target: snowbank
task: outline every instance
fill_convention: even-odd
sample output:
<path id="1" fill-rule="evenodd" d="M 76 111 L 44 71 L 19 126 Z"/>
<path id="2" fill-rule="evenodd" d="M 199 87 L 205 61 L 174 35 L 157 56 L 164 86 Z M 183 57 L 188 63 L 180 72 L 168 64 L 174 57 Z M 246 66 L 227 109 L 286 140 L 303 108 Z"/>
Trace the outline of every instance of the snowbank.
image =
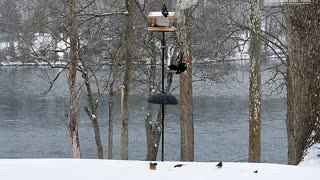
<path id="1" fill-rule="evenodd" d="M 279 179 L 288 178 L 291 180 L 310 179 L 314 179 L 320 170 L 320 168 L 314 167 L 309 167 L 293 166 L 273 164 L 235 163 L 223 163 L 222 169 L 216 167 L 217 162 L 191 162 L 187 163 L 183 162 L 183 166 L 177 169 L 173 166 L 182 162 L 157 162 L 156 170 L 149 170 L 149 162 L 143 161 L 131 161 L 109 160 L 62 159 L 2 159 L 0 162 L 0 179 L 5 180 L 68 180 L 72 179 L 77 180 L 126 180 L 130 179 L 135 180 L 171 180 L 175 179 L 192 180 L 212 180 L 216 179 L 220 180 L 243 179 L 249 180 L 253 179 L 257 179 L 261 180 L 266 179 Z"/>
<path id="2" fill-rule="evenodd" d="M 302 160 L 299 164 L 301 166 L 316 166 L 320 167 L 320 143 L 315 143 L 315 144 L 311 146 L 311 147 L 307 149 Z"/>

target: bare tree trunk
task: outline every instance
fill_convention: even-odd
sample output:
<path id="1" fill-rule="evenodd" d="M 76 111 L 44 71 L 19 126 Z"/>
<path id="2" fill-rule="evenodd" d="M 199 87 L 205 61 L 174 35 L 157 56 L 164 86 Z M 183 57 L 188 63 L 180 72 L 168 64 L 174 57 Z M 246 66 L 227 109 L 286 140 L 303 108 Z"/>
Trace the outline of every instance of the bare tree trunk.
<path id="1" fill-rule="evenodd" d="M 93 97 L 93 94 L 91 88 L 89 74 L 89 68 L 84 59 L 82 58 L 80 58 L 81 63 L 83 67 L 83 71 L 82 76 L 83 77 L 85 81 L 85 85 L 87 90 L 87 94 L 89 103 L 90 111 L 88 107 L 84 107 L 84 109 L 88 115 L 92 123 L 92 124 L 94 131 L 95 140 L 97 148 L 98 156 L 99 159 L 103 159 L 103 145 L 102 147 L 100 132 L 98 120 L 97 116 L 98 100 Z"/>
<path id="2" fill-rule="evenodd" d="M 162 106 L 160 106 L 158 111 L 157 114 L 155 122 L 154 121 L 153 123 L 151 118 L 151 124 L 149 124 L 148 130 L 147 139 L 147 148 L 148 148 L 146 160 L 149 161 L 155 161 L 157 158 L 157 156 L 159 148 L 162 132 L 161 130 L 162 128 L 162 123 L 161 125 L 162 120 L 161 116 Z M 164 110 L 165 111 L 166 107 Z M 147 127 L 147 124 L 146 125 Z"/>
<path id="3" fill-rule="evenodd" d="M 121 89 L 121 100 L 120 104 L 121 108 L 121 116 L 122 120 L 121 129 L 121 159 L 126 160 L 128 159 L 128 120 L 129 116 L 127 106 L 128 106 L 128 102 L 127 100 L 125 104 L 125 88 L 124 85 Z"/>
<path id="4" fill-rule="evenodd" d="M 70 48 L 70 67 L 69 78 L 70 100 L 70 120 L 69 124 L 70 132 L 72 143 L 72 150 L 73 158 L 79 158 L 81 157 L 80 152 L 80 147 L 78 129 L 79 124 L 78 115 L 78 106 L 79 98 L 77 86 L 77 69 L 79 57 L 78 56 L 78 39 L 76 21 L 75 0 L 70 0 L 68 1 L 67 1 L 70 13 L 69 18 L 69 26 Z"/>
<path id="5" fill-rule="evenodd" d="M 155 161 L 157 157 L 157 153 L 158 151 L 161 133 L 161 131 L 159 131 L 159 127 L 161 126 L 161 119 L 160 117 L 155 120 L 157 121 L 159 118 L 159 122 L 158 124 L 153 122 L 152 112 L 150 103 L 148 103 L 147 108 L 147 114 L 145 118 L 146 137 L 147 141 L 147 153 L 146 160 L 149 161 Z M 154 40 L 151 43 L 151 48 L 152 58 L 149 72 L 148 81 L 148 85 L 149 87 L 148 92 L 148 96 L 150 97 L 155 88 L 155 84 L 156 64 L 156 48 Z M 158 128 L 158 133 L 154 132 L 154 128 Z M 162 111 L 161 110 L 160 108 L 158 112 Z"/>
<path id="6" fill-rule="evenodd" d="M 249 162 L 261 162 L 261 28 L 260 5 L 260 0 L 251 0 L 251 28 L 250 51 L 250 79 L 249 100 Z"/>
<path id="7" fill-rule="evenodd" d="M 147 113 L 145 119 L 146 136 L 147 142 L 147 151 L 146 160 L 149 161 L 155 161 L 157 158 L 158 151 L 160 142 L 160 138 L 162 133 L 161 128 L 161 120 L 162 122 L 161 115 L 161 110 L 162 112 L 161 105 L 157 113 L 157 115 L 154 123 L 153 120 L 152 111 L 150 102 L 148 104 L 147 109 Z M 148 87 L 149 85 L 148 93 L 148 97 L 150 97 L 155 88 L 156 62 L 156 45 L 153 38 L 151 45 L 151 62 L 148 79 Z M 148 24 L 148 20 L 147 16 L 143 13 L 143 9 L 137 1 L 135 3 L 144 19 L 146 24 Z M 168 87 L 167 91 L 167 93 L 169 88 L 170 90 L 171 85 L 171 83 Z M 153 35 L 151 32 L 150 36 L 152 37 Z"/>
<path id="8" fill-rule="evenodd" d="M 187 68 L 186 72 L 180 74 L 180 111 L 181 133 L 181 161 L 194 161 L 194 135 L 193 112 L 193 108 L 192 85 L 192 64 L 189 62 L 192 62 L 191 45 L 191 33 L 190 16 L 191 12 L 189 7 L 188 9 L 182 10 L 184 19 L 179 22 L 177 26 L 178 26 L 178 32 L 179 40 L 183 42 L 183 44 L 181 48 L 181 52 L 183 52 L 184 56 L 183 55 L 184 61 L 190 63 Z"/>
<path id="9" fill-rule="evenodd" d="M 128 12 L 128 14 L 126 18 L 126 53 L 125 72 L 123 86 L 123 107 L 122 116 L 121 137 L 121 159 L 125 159 L 124 160 L 128 159 L 128 122 L 129 118 L 128 99 L 130 91 L 131 79 L 132 69 L 133 49 L 132 50 L 133 42 L 133 12 L 134 0 L 126 0 L 125 2 Z"/>
<path id="10" fill-rule="evenodd" d="M 296 165 L 301 161 L 304 151 L 310 146 L 317 142 L 320 142 L 320 128 L 319 124 L 320 114 L 320 67 L 320 23 L 320 1 L 314 1 L 308 5 L 287 5 L 285 8 L 285 15 L 288 33 L 288 52 L 289 56 L 288 61 L 287 86 L 288 90 L 287 123 L 288 145 L 288 164 Z"/>
<path id="11" fill-rule="evenodd" d="M 156 119 L 155 117 L 155 122 L 153 122 L 150 103 L 148 105 L 147 115 L 145 118 L 145 122 L 147 141 L 147 155 L 146 160 L 149 161 L 156 161 L 161 137 L 162 133 L 162 105 L 158 108 Z M 156 43 L 152 42 L 152 46 L 153 52 L 152 57 L 153 55 L 153 59 L 151 63 L 149 81 L 149 96 L 150 96 L 155 87 L 156 62 L 156 49 L 155 44 Z M 165 92 L 170 92 L 172 86 L 172 82 L 173 76 L 172 72 L 168 72 L 167 77 L 167 84 Z M 164 116 L 166 111 L 166 106 L 164 106 Z M 175 52 L 176 54 L 176 49 Z"/>
<path id="12" fill-rule="evenodd" d="M 109 122 L 108 127 L 109 125 L 108 132 L 108 159 L 113 159 L 113 116 L 114 118 L 113 113 L 114 93 L 114 76 L 113 76 L 109 86 L 109 102 L 108 106 L 109 118 Z M 114 71 L 113 66 L 112 64 L 110 70 L 113 71 Z"/>

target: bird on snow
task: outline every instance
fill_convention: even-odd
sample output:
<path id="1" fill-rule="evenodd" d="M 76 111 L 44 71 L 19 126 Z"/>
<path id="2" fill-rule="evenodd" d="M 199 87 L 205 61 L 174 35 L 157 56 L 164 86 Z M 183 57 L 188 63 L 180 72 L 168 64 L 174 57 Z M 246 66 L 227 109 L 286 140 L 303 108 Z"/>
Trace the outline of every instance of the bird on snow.
<path id="1" fill-rule="evenodd" d="M 167 18 L 169 14 L 169 13 L 166 6 L 164 5 L 166 4 L 164 4 L 161 10 L 161 12 L 165 18 Z"/>
<path id="2" fill-rule="evenodd" d="M 224 163 L 220 162 L 215 166 L 220 169 L 221 167 L 222 169 L 223 164 Z"/>
<path id="3" fill-rule="evenodd" d="M 149 165 L 149 169 L 152 170 L 156 170 L 157 163 L 154 163 L 150 162 Z"/>
<path id="4" fill-rule="evenodd" d="M 175 168 L 180 168 L 185 165 L 183 164 L 178 164 L 173 167 Z"/>

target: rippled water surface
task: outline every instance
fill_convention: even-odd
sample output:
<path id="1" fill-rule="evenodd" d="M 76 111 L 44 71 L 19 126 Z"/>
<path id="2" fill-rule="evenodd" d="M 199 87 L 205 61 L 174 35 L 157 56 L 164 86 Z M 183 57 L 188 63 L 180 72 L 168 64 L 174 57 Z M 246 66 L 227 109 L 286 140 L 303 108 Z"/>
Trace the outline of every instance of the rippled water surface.
<path id="1" fill-rule="evenodd" d="M 44 95 L 44 91 L 48 88 L 45 71 L 52 75 L 58 71 L 37 67 L 0 67 L 0 158 L 60 158 L 71 157 L 70 139 L 64 118 L 65 106 L 68 96 L 68 87 L 66 83 L 66 74 L 62 75 L 56 83 L 52 91 Z M 239 78 L 237 82 L 228 83 L 227 86 L 209 86 L 198 83 L 194 83 L 194 115 L 195 137 L 195 161 L 247 161 L 248 157 L 248 72 L 239 70 L 235 75 Z M 262 156 L 263 162 L 287 163 L 287 146 L 285 120 L 286 112 L 286 99 L 281 96 L 263 98 Z M 145 160 L 146 152 L 146 139 L 144 123 L 146 100 L 144 96 L 139 93 L 130 96 L 129 149 L 129 159 Z M 179 160 L 180 137 L 179 106 L 169 106 L 165 119 L 165 160 Z M 80 108 L 80 135 L 81 151 L 84 158 L 96 158 L 96 151 L 91 124 L 82 107 L 87 103 L 85 98 L 82 98 Z M 107 155 L 107 111 L 105 99 L 101 99 L 99 109 L 99 116 L 101 131 L 105 152 Z M 119 102 L 117 97 L 115 106 L 114 139 L 114 154 L 117 160 L 120 155 L 120 129 Z"/>

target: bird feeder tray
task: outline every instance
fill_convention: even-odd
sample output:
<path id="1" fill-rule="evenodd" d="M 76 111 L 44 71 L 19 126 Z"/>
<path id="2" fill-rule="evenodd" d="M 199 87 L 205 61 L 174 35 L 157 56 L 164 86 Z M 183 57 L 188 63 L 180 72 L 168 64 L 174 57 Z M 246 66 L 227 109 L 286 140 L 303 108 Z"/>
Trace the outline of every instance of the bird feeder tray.
<path id="1" fill-rule="evenodd" d="M 148 15 L 148 17 L 150 25 L 148 28 L 148 31 L 175 31 L 176 28 L 174 27 L 176 18 L 175 13 L 176 12 L 169 12 L 169 13 L 168 17 L 164 17 L 160 11 L 158 12 L 150 12 Z"/>
<path id="2" fill-rule="evenodd" d="M 148 31 L 157 32 L 173 32 L 177 29 L 174 27 L 148 27 Z"/>

